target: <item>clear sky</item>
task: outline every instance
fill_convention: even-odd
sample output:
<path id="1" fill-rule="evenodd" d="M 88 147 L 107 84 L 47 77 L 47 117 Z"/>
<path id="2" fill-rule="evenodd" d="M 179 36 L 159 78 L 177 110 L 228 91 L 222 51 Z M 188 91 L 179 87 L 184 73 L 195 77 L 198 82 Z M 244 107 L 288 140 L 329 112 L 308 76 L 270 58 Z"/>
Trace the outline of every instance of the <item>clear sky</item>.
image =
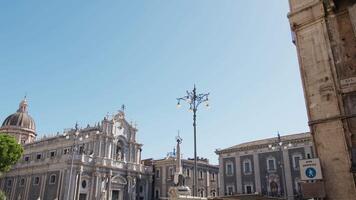
<path id="1" fill-rule="evenodd" d="M 27 93 L 30 113 L 36 121 L 38 135 L 60 132 L 65 128 L 73 127 L 76 121 L 83 127 L 102 120 L 107 112 L 114 113 L 125 103 L 127 119 L 138 124 L 138 141 L 143 143 L 143 158 L 163 158 L 175 145 L 174 137 L 179 129 L 183 138 L 182 150 L 185 157 L 193 157 L 193 140 L 192 113 L 188 112 L 188 105 L 183 105 L 180 109 L 176 108 L 176 97 L 182 96 L 196 84 L 199 92 L 210 92 L 211 109 L 207 110 L 203 106 L 198 109 L 198 155 L 209 158 L 212 163 L 217 163 L 217 157 L 214 152 L 216 148 L 225 148 L 243 142 L 275 136 L 278 130 L 282 135 L 308 131 L 307 118 L 295 46 L 292 44 L 287 15 L 289 9 L 287 0 L 273 0 L 269 1 L 253 0 L 182 0 L 118 1 L 74 0 L 44 1 L 0 1 L 0 120 L 17 110 L 21 98 Z"/>

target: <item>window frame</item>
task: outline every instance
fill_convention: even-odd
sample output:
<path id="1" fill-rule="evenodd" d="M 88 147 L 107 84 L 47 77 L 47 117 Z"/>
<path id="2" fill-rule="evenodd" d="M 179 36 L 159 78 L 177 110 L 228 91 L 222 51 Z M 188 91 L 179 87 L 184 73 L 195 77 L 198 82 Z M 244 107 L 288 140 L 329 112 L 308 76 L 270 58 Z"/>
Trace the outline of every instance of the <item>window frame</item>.
<path id="1" fill-rule="evenodd" d="M 51 174 L 49 178 L 49 184 L 55 184 L 57 180 L 56 174 Z M 54 177 L 54 181 L 52 181 L 52 177 Z"/>
<path id="2" fill-rule="evenodd" d="M 299 171 L 299 163 L 302 158 L 303 160 L 302 154 L 300 153 L 295 153 L 297 154 L 293 154 L 292 157 L 293 169 L 297 171 L 298 169 Z M 296 160 L 294 159 L 299 158 L 298 163 L 298 167 L 297 165 Z"/>
<path id="3" fill-rule="evenodd" d="M 235 189 L 234 185 L 226 185 L 226 190 L 227 196 L 231 196 L 236 192 L 234 191 Z M 229 188 L 231 188 L 231 193 L 230 195 Z"/>
<path id="4" fill-rule="evenodd" d="M 203 179 L 204 177 L 203 170 L 199 170 L 199 179 Z"/>
<path id="5" fill-rule="evenodd" d="M 253 194 L 254 192 L 254 187 L 252 183 L 246 183 L 248 184 L 244 184 L 244 193 L 247 194 Z M 247 190 L 248 187 L 252 188 L 251 189 L 251 193 L 248 193 Z"/>
<path id="6" fill-rule="evenodd" d="M 30 156 L 28 155 L 24 155 L 24 162 L 29 162 L 30 160 Z"/>
<path id="7" fill-rule="evenodd" d="M 9 188 L 10 186 L 11 188 L 13 183 L 12 179 L 8 179 L 6 182 L 6 186 Z"/>
<path id="8" fill-rule="evenodd" d="M 158 179 L 160 178 L 160 169 L 156 169 L 156 170 L 155 174 L 157 180 Z"/>
<path id="9" fill-rule="evenodd" d="M 228 176 L 233 176 L 234 174 L 234 165 L 232 161 L 227 161 L 225 164 L 225 175 Z M 231 173 L 229 173 L 229 166 L 231 166 Z"/>
<path id="10" fill-rule="evenodd" d="M 276 158 L 271 156 L 272 157 L 268 157 L 266 160 L 267 167 L 267 171 L 271 171 L 269 172 L 273 171 L 277 171 Z M 273 161 L 273 167 L 275 168 L 271 169 L 270 166 L 269 161 Z"/>
<path id="11" fill-rule="evenodd" d="M 249 175 L 252 174 L 253 170 L 252 167 L 252 163 L 250 159 L 247 159 L 243 160 L 243 172 L 245 175 Z M 249 171 L 246 171 L 246 165 L 247 163 L 249 167 Z"/>
<path id="12" fill-rule="evenodd" d="M 55 150 L 51 150 L 49 153 L 49 157 L 52 159 L 56 157 L 57 153 L 57 151 Z M 52 155 L 53 152 L 53 157 Z"/>
<path id="13" fill-rule="evenodd" d="M 19 187 L 24 187 L 26 183 L 26 180 L 23 176 L 20 180 Z M 23 180 L 23 184 L 22 182 Z"/>
<path id="14" fill-rule="evenodd" d="M 40 181 L 40 177 L 39 176 L 35 176 L 33 181 L 33 185 L 39 185 L 41 180 Z M 36 184 L 36 180 L 38 179 L 38 181 Z"/>

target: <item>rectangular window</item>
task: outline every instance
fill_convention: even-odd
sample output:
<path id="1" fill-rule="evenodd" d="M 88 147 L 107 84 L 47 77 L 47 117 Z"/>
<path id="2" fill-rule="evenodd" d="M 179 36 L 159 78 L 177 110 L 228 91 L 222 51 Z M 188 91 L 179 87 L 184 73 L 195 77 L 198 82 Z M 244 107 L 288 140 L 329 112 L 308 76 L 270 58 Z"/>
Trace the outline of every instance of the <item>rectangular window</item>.
<path id="1" fill-rule="evenodd" d="M 174 171 L 172 167 L 170 167 L 169 170 L 168 174 L 167 179 L 173 179 L 174 175 Z"/>
<path id="2" fill-rule="evenodd" d="M 250 167 L 250 163 L 249 162 L 245 162 L 244 165 L 244 172 L 246 173 L 250 173 L 251 172 Z"/>
<path id="3" fill-rule="evenodd" d="M 80 146 L 79 149 L 79 154 L 84 154 L 84 146 Z"/>
<path id="4" fill-rule="evenodd" d="M 275 160 L 273 159 L 269 159 L 268 162 L 268 170 L 276 170 L 275 165 Z"/>
<path id="5" fill-rule="evenodd" d="M 214 181 L 215 179 L 215 174 L 213 172 L 211 175 L 211 181 Z"/>
<path id="6" fill-rule="evenodd" d="M 199 178 L 202 179 L 203 179 L 203 171 L 199 171 Z"/>
<path id="7" fill-rule="evenodd" d="M 229 163 L 226 163 L 226 175 L 231 176 L 232 176 L 234 172 L 233 171 L 233 165 L 230 161 Z"/>
<path id="8" fill-rule="evenodd" d="M 8 179 L 10 180 L 7 180 L 7 187 L 11 187 L 12 185 L 12 180 Z"/>
<path id="9" fill-rule="evenodd" d="M 55 151 L 51 151 L 50 154 L 50 158 L 54 158 L 56 156 L 56 152 Z"/>
<path id="10" fill-rule="evenodd" d="M 34 183 L 32 184 L 36 185 L 39 185 L 40 179 L 39 177 L 35 177 L 34 179 Z"/>
<path id="11" fill-rule="evenodd" d="M 39 160 L 42 158 L 42 154 L 39 153 L 39 155 L 38 153 L 36 157 L 38 161 Z"/>
<path id="12" fill-rule="evenodd" d="M 159 199 L 160 195 L 160 194 L 159 190 L 156 190 L 155 193 L 155 198 L 158 199 Z"/>
<path id="13" fill-rule="evenodd" d="M 299 156 L 295 156 L 294 155 L 293 160 L 294 169 L 297 170 L 299 169 L 299 161 L 301 157 Z"/>
<path id="14" fill-rule="evenodd" d="M 190 177 L 190 169 L 186 169 L 187 177 Z"/>
<path id="15" fill-rule="evenodd" d="M 25 156 L 24 159 L 24 161 L 29 162 L 29 158 L 31 158 L 29 156 Z"/>
<path id="16" fill-rule="evenodd" d="M 160 178 L 160 170 L 157 169 L 156 172 L 156 178 Z"/>
<path id="17" fill-rule="evenodd" d="M 69 148 L 65 148 L 63 151 L 63 154 L 69 154 Z"/>
<path id="18" fill-rule="evenodd" d="M 20 186 L 24 186 L 25 184 L 25 180 L 26 179 L 22 178 L 20 180 Z"/>

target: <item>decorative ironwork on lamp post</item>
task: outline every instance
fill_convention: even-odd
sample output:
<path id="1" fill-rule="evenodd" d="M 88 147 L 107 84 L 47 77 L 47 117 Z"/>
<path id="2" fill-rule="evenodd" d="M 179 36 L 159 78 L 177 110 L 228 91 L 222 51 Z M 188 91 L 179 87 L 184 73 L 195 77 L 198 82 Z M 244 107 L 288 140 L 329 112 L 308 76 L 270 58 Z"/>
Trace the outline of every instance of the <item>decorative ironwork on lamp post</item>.
<path id="1" fill-rule="evenodd" d="M 277 140 L 274 144 L 270 144 L 268 145 L 269 149 L 275 150 L 277 149 L 281 157 L 280 165 L 282 177 L 283 185 L 283 198 L 286 199 L 287 199 L 287 192 L 286 183 L 285 172 L 285 168 L 283 154 L 283 149 L 288 149 L 288 147 L 292 147 L 292 144 L 290 143 L 286 144 L 288 145 L 283 144 L 280 135 L 278 131 Z"/>
<path id="2" fill-rule="evenodd" d="M 208 99 L 209 93 L 207 93 L 197 94 L 195 84 L 194 87 L 192 91 L 186 91 L 187 95 L 179 98 L 177 98 L 177 105 L 178 109 L 181 105 L 180 102 L 182 101 L 187 102 L 190 106 L 189 111 L 193 111 L 193 117 L 194 137 L 194 167 L 193 186 L 193 196 L 197 196 L 197 156 L 196 137 L 196 114 L 198 106 L 202 103 L 205 103 L 206 107 L 209 107 L 209 103 Z"/>

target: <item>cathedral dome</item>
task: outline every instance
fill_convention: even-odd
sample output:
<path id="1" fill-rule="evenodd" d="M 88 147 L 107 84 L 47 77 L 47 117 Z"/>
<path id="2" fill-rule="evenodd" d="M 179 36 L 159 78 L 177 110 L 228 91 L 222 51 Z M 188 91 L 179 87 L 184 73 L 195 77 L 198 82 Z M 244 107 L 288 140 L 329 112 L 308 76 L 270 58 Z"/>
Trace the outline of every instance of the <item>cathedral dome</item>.
<path id="1" fill-rule="evenodd" d="M 2 125 L 2 128 L 9 127 L 24 129 L 35 132 L 35 123 L 32 117 L 28 114 L 27 109 L 28 104 L 27 103 L 26 99 L 25 99 L 21 101 L 19 105 L 19 108 L 16 113 L 12 114 L 5 119 Z"/>

